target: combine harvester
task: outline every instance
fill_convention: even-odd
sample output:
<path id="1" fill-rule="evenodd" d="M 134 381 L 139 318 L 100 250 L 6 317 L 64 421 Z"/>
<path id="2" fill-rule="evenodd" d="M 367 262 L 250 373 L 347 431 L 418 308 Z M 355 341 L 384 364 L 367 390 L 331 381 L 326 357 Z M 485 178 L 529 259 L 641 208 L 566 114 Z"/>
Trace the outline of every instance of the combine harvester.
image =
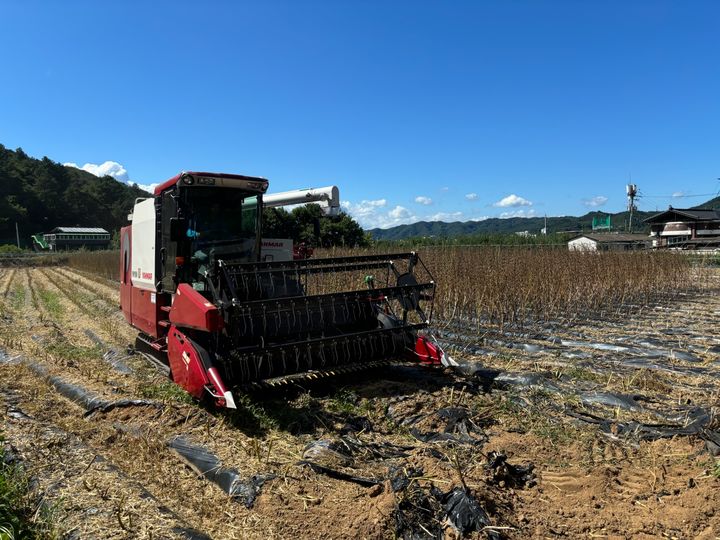
<path id="1" fill-rule="evenodd" d="M 232 390 L 262 382 L 271 384 L 299 377 L 316 377 L 324 373 L 337 373 L 403 358 L 429 365 L 445 364 L 444 352 L 422 332 L 430 322 L 436 283 L 415 252 L 326 258 L 294 258 L 291 240 L 262 239 L 262 208 L 319 201 L 329 215 L 340 210 L 337 187 L 266 195 L 267 179 L 230 174 L 184 172 L 156 187 L 153 197 L 136 201 L 129 225 L 121 229 L 120 293 L 122 310 L 127 321 L 139 330 L 138 348 L 150 352 L 176 382 L 197 399 L 207 399 L 219 407 L 236 408 Z"/>

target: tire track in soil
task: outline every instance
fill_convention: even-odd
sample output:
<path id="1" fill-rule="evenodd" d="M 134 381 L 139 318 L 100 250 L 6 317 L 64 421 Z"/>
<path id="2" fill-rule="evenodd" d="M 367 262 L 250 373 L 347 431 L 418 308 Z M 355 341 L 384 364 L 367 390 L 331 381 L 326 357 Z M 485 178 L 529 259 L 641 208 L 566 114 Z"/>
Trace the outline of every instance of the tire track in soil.
<path id="1" fill-rule="evenodd" d="M 25 303 L 24 308 L 26 312 L 32 319 L 37 318 L 37 311 L 41 310 L 36 289 L 33 284 L 33 279 L 31 275 L 30 270 L 26 268 L 24 271 L 26 285 Z"/>
<path id="2" fill-rule="evenodd" d="M 119 284 L 114 288 L 107 286 L 100 286 L 85 276 L 79 276 L 65 268 L 58 267 L 51 270 L 56 273 L 75 284 L 79 288 L 86 290 L 105 302 L 110 307 L 117 311 L 119 304 Z"/>
<path id="3" fill-rule="evenodd" d="M 3 278 L 2 285 L 0 285 L 0 296 L 6 299 L 9 294 L 11 286 L 17 272 L 14 268 L 9 271 L 3 271 L 2 278 Z"/>
<path id="4" fill-rule="evenodd" d="M 92 329 L 108 344 L 121 348 L 134 341 L 136 334 L 126 323 L 116 306 L 109 305 L 100 298 L 103 305 L 98 309 L 99 313 L 89 306 L 96 305 L 83 287 L 74 283 L 58 272 L 42 270 L 40 271 L 47 280 L 68 302 L 74 306 L 76 312 L 74 325 Z M 83 342 L 90 342 L 89 338 L 81 332 L 76 332 Z"/>
<path id="5" fill-rule="evenodd" d="M 71 300 L 62 288 L 57 286 L 40 271 L 38 277 L 43 278 L 41 284 L 51 291 L 56 292 L 64 310 L 64 320 L 73 322 L 68 324 L 55 320 L 51 314 L 44 312 L 41 318 L 45 321 L 44 326 L 50 326 L 55 330 L 44 334 L 45 340 L 33 341 L 34 348 L 52 362 L 54 366 L 83 386 L 92 385 L 92 390 L 109 399 L 120 396 L 136 398 L 141 398 L 140 387 L 142 381 L 138 378 L 120 374 L 116 371 L 101 357 L 103 353 L 98 350 L 97 354 L 86 353 L 97 349 L 96 343 L 85 334 L 83 329 L 88 328 L 99 334 L 103 333 L 102 324 L 98 324 L 98 320 L 85 316 Z M 51 351 L 52 345 L 61 344 L 59 350 Z M 65 350 L 62 343 L 66 343 L 70 346 Z M 32 283 L 32 288 L 37 287 L 38 283 Z M 83 347 L 79 350 L 73 348 Z"/>
<path id="6" fill-rule="evenodd" d="M 75 275 L 77 279 L 89 280 L 97 285 L 102 289 L 104 289 L 112 294 L 119 294 L 119 283 L 118 281 L 105 278 L 71 267 L 58 267 L 63 270 Z"/>

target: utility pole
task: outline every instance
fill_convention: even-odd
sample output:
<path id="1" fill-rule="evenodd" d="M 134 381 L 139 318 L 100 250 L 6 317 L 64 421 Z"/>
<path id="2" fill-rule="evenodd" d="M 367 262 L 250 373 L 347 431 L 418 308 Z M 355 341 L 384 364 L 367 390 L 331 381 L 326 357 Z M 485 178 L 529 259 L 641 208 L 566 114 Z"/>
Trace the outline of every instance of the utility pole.
<path id="1" fill-rule="evenodd" d="M 632 233 L 633 223 L 632 224 L 633 213 L 637 208 L 634 202 L 637 195 L 637 186 L 634 184 L 628 184 L 626 187 L 626 191 L 628 199 L 629 223 L 629 232 Z"/>
<path id="2" fill-rule="evenodd" d="M 20 241 L 18 224 L 17 222 L 15 223 L 16 227 L 16 234 L 17 246 L 20 250 Z"/>

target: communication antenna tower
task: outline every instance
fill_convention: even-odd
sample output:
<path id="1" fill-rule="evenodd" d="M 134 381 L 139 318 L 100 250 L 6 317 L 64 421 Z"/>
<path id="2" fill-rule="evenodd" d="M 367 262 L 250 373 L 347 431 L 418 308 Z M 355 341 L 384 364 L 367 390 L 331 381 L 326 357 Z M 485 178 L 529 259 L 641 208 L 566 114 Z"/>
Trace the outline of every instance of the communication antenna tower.
<path id="1" fill-rule="evenodd" d="M 635 199 L 637 195 L 637 184 L 627 184 L 626 189 L 627 196 L 628 200 L 629 222 L 629 232 L 632 233 L 633 221 L 633 214 L 637 209 L 635 203 Z"/>

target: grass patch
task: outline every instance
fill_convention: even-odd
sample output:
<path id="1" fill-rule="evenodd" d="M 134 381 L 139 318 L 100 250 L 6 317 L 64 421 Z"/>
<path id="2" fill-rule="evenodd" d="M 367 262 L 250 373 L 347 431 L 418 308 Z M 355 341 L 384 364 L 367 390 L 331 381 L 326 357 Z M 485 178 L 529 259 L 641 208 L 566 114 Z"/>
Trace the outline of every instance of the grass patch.
<path id="1" fill-rule="evenodd" d="M 572 379 L 580 381 L 594 382 L 596 383 L 605 382 L 606 378 L 597 373 L 585 368 L 577 366 L 572 367 L 562 371 L 561 374 Z"/>
<path id="2" fill-rule="evenodd" d="M 0 540 L 28 539 L 26 540 L 55 539 L 60 537 L 55 525 L 54 510 L 41 506 L 38 509 L 29 496 L 29 480 L 21 465 L 6 461 L 5 451 L 0 437 Z"/>
<path id="3" fill-rule="evenodd" d="M 252 399 L 249 395 L 235 391 L 234 396 L 237 409 L 233 411 L 228 411 L 228 416 L 234 425 L 246 431 L 260 433 L 276 429 L 279 427 L 279 423 L 263 406 Z"/>
<path id="4" fill-rule="evenodd" d="M 56 292 L 41 288 L 39 290 L 39 296 L 41 301 L 50 315 L 54 318 L 57 319 L 61 318 L 63 313 L 64 309 L 60 301 L 60 295 Z"/>
<path id="5" fill-rule="evenodd" d="M 172 402 L 190 404 L 195 402 L 194 398 L 181 387 L 170 381 L 164 381 L 160 383 L 149 384 L 141 386 L 139 390 L 142 397 L 149 399 L 153 399 L 165 402 Z"/>
<path id="6" fill-rule="evenodd" d="M 26 289 L 20 285 L 16 285 L 13 289 L 11 297 L 11 306 L 13 310 L 17 311 L 23 307 L 25 303 L 26 293 Z"/>
<path id="7" fill-rule="evenodd" d="M 66 360 L 72 360 L 93 359 L 102 358 L 102 352 L 99 346 L 88 347 L 75 345 L 64 339 L 62 339 L 49 344 L 46 348 L 46 352 L 51 355 Z"/>
<path id="8" fill-rule="evenodd" d="M 329 411 L 351 415 L 357 415 L 362 414 L 359 405 L 359 399 L 357 395 L 349 389 L 341 388 L 330 397 L 327 407 Z"/>

